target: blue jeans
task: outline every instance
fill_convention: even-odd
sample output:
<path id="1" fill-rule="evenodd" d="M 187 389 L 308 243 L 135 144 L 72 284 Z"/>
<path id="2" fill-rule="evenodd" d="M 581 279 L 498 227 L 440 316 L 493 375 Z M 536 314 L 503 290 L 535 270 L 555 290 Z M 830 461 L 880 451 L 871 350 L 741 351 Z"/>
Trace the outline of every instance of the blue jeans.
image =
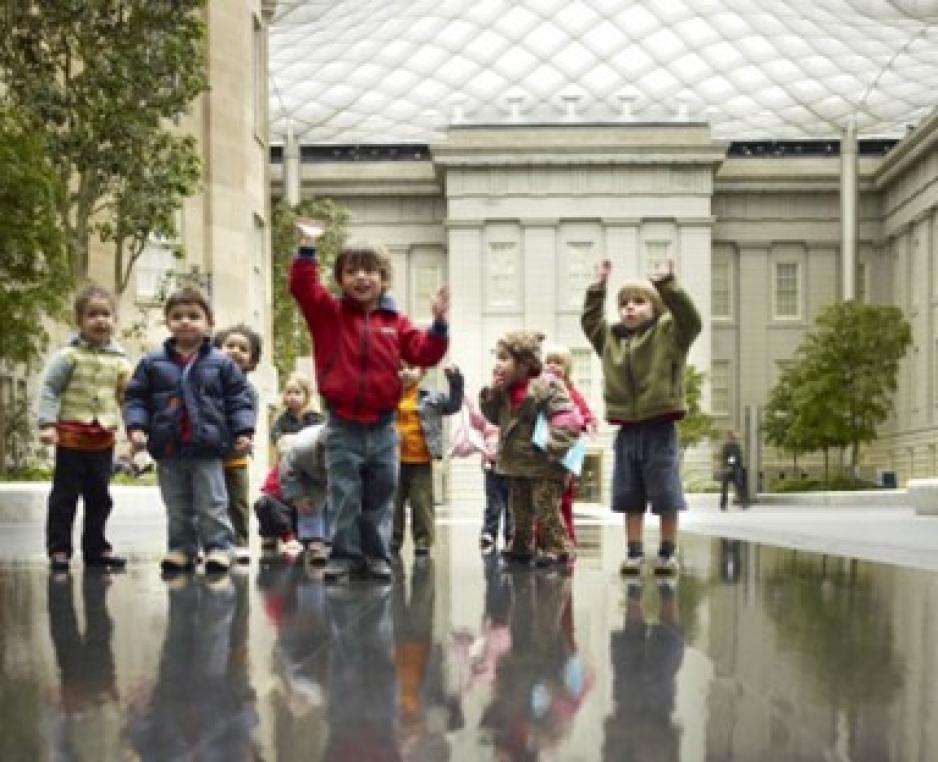
<path id="1" fill-rule="evenodd" d="M 504 516 L 503 535 L 506 546 L 509 542 L 513 534 L 513 517 L 508 509 L 508 484 L 505 477 L 495 472 L 494 468 L 483 468 L 486 501 L 483 522 L 482 532 L 490 535 L 493 540 L 497 539 L 500 521 Z"/>
<path id="2" fill-rule="evenodd" d="M 217 549 L 229 551 L 234 541 L 234 532 L 228 516 L 228 497 L 226 489 L 223 465 L 220 458 L 187 458 L 167 458 L 159 461 L 157 472 L 161 495 L 167 511 L 167 545 L 169 550 L 180 550 L 192 557 L 196 556 L 200 547 L 206 550 Z"/>
<path id="3" fill-rule="evenodd" d="M 393 414 L 386 416 L 386 420 L 370 425 L 346 420 L 330 413 L 326 441 L 326 461 L 328 472 L 328 518 L 331 525 L 332 557 L 356 564 L 367 558 L 388 560 L 394 497 L 398 482 L 399 460 L 398 437 Z"/>

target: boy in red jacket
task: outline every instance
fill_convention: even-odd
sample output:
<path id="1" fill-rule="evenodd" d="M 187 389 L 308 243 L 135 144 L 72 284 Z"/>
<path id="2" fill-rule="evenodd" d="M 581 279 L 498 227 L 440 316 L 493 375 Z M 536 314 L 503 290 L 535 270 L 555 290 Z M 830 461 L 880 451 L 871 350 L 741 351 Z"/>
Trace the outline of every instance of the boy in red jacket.
<path id="1" fill-rule="evenodd" d="M 312 334 L 318 387 L 327 404 L 329 426 L 326 444 L 326 460 L 329 477 L 328 506 L 334 520 L 331 556 L 324 573 L 326 581 L 344 581 L 353 573 L 390 581 L 392 574 L 389 551 L 393 499 L 397 486 L 399 464 L 395 419 L 403 387 L 397 373 L 402 360 L 419 367 L 431 367 L 441 360 L 448 349 L 447 320 L 450 293 L 442 286 L 432 300 L 433 325 L 426 331 L 418 329 L 386 293 L 390 278 L 390 262 L 382 247 L 366 244 L 346 245 L 334 264 L 334 279 L 343 294 L 337 299 L 321 281 L 315 246 L 324 229 L 317 221 L 298 221 L 300 248 L 290 270 L 289 285 Z"/>

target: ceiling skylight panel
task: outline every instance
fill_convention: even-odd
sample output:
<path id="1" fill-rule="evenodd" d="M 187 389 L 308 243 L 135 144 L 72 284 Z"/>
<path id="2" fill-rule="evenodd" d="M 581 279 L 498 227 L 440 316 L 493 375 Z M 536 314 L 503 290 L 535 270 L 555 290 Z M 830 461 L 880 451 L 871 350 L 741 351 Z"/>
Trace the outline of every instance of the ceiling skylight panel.
<path id="1" fill-rule="evenodd" d="M 685 21 L 682 21 L 673 27 L 675 33 L 688 42 L 689 46 L 693 48 L 697 48 L 717 42 L 720 38 L 712 25 L 702 18 L 692 18 Z"/>
<path id="2" fill-rule="evenodd" d="M 464 85 L 463 90 L 480 100 L 487 100 L 493 96 L 502 92 L 510 85 L 510 81 L 503 75 L 493 70 L 482 70 L 470 78 Z"/>
<path id="3" fill-rule="evenodd" d="M 479 30 L 477 24 L 471 24 L 460 19 L 451 19 L 442 28 L 436 36 L 436 42 L 450 50 L 456 51 L 460 49 L 469 42 L 472 37 L 477 34 Z"/>
<path id="4" fill-rule="evenodd" d="M 446 82 L 455 87 L 461 86 L 463 82 L 479 69 L 479 64 L 459 54 L 450 56 L 436 71 L 435 76 L 439 79 Z"/>
<path id="5" fill-rule="evenodd" d="M 581 74 L 590 65 L 595 63 L 596 59 L 594 54 L 580 42 L 573 41 L 555 54 L 550 61 L 571 77 Z"/>
<path id="6" fill-rule="evenodd" d="M 545 21 L 539 24 L 521 39 L 521 43 L 535 54 L 544 57 L 552 55 L 570 38 L 551 22 Z"/>
<path id="7" fill-rule="evenodd" d="M 667 61 L 672 60 L 678 55 L 686 51 L 688 47 L 686 42 L 669 29 L 663 28 L 646 37 L 641 44 L 647 49 L 651 51 L 653 57 L 659 61 Z"/>
<path id="8" fill-rule="evenodd" d="M 465 55 L 474 59 L 482 64 L 488 64 L 496 60 L 513 44 L 502 35 L 490 29 L 481 29 L 478 34 L 466 43 L 461 52 Z"/>
<path id="9" fill-rule="evenodd" d="M 593 66 L 579 78 L 579 83 L 595 94 L 597 98 L 604 98 L 622 83 L 620 76 L 614 69 L 603 62 Z"/>
<path id="10" fill-rule="evenodd" d="M 582 42 L 601 57 L 616 50 L 626 43 L 627 39 L 620 29 L 607 18 L 586 31 L 581 37 Z"/>
<path id="11" fill-rule="evenodd" d="M 542 63 L 532 71 L 526 79 L 526 85 L 538 93 L 548 97 L 555 93 L 569 83 L 566 76 L 551 64 L 546 63 Z"/>
<path id="12" fill-rule="evenodd" d="M 417 72 L 426 75 L 430 75 L 449 58 L 449 51 L 433 44 L 423 44 L 411 55 L 407 63 L 407 66 Z"/>
<path id="13" fill-rule="evenodd" d="M 564 30 L 573 37 L 580 37 L 598 22 L 598 16 L 595 10 L 591 8 L 589 4 L 578 0 L 574 0 L 561 5 L 559 9 L 552 15 L 552 19 L 558 27 Z"/>
<path id="14" fill-rule="evenodd" d="M 388 71 L 386 67 L 371 63 L 362 62 L 350 72 L 346 79 L 347 82 L 363 86 L 377 86 L 387 75 Z"/>
<path id="15" fill-rule="evenodd" d="M 627 79 L 634 78 L 657 67 L 656 61 L 649 56 L 643 48 L 635 44 L 631 44 L 613 56 L 609 63 Z"/>
<path id="16" fill-rule="evenodd" d="M 538 65 L 540 59 L 524 47 L 517 45 L 507 50 L 494 62 L 499 71 L 503 72 L 508 76 L 517 77 L 519 74 L 530 71 Z"/>
<path id="17" fill-rule="evenodd" d="M 541 18 L 522 6 L 506 3 L 511 9 L 489 19 L 489 23 L 502 33 L 514 39 L 525 39 L 532 29 L 542 22 Z"/>
<path id="18" fill-rule="evenodd" d="M 618 25 L 627 32 L 631 39 L 638 40 L 660 28 L 662 24 L 659 18 L 640 4 L 633 4 L 616 15 L 616 20 Z"/>
<path id="19" fill-rule="evenodd" d="M 691 85 L 713 71 L 712 66 L 700 56 L 694 52 L 689 52 L 668 64 L 668 68 L 683 81 Z"/>
<path id="20" fill-rule="evenodd" d="M 717 68 L 724 68 L 734 66 L 744 62 L 745 58 L 736 45 L 735 41 L 726 41 L 710 44 L 703 48 L 697 48 L 699 54 Z"/>

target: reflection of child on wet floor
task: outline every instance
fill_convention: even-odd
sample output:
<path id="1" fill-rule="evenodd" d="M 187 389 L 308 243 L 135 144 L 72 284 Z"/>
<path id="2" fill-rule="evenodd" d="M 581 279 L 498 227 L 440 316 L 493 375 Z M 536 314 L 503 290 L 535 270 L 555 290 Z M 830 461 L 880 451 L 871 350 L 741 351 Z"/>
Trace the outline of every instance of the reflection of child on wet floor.
<path id="1" fill-rule="evenodd" d="M 403 394 L 397 408 L 397 427 L 400 443 L 400 469 L 397 491 L 395 496 L 391 548 L 392 553 L 399 553 L 403 544 L 406 524 L 405 505 L 409 504 L 411 513 L 411 526 L 415 557 L 428 556 L 435 539 L 435 521 L 432 462 L 443 456 L 443 417 L 460 411 L 463 397 L 463 377 L 455 365 L 444 370 L 449 388 L 447 393 L 422 389 L 419 384 L 426 370 L 404 362 L 399 373 L 403 388 Z"/>
<path id="2" fill-rule="evenodd" d="M 509 488 L 509 508 L 515 521 L 512 547 L 503 554 L 506 562 L 527 565 L 535 560 L 534 527 L 537 521 L 542 533 L 543 551 L 536 559 L 537 565 L 567 564 L 572 558 L 572 551 L 560 520 L 559 507 L 567 473 L 561 461 L 579 435 L 581 426 L 579 417 L 562 383 L 551 377 L 542 375 L 541 344 L 544 335 L 533 331 L 520 330 L 507 333 L 497 343 L 492 385 L 480 392 L 480 407 L 486 418 L 499 427 L 499 443 L 496 469 L 506 477 Z M 539 414 L 546 418 L 548 430 L 543 449 L 532 442 Z"/>
<path id="3" fill-rule="evenodd" d="M 617 295 L 618 321 L 610 326 L 605 318 L 607 281 L 612 268 L 609 260 L 602 260 L 596 267 L 594 283 L 587 289 L 581 321 L 585 334 L 602 361 L 607 421 L 620 426 L 614 446 L 612 511 L 624 513 L 628 555 L 619 568 L 623 575 L 640 573 L 643 561 L 643 522 L 647 503 L 661 519 L 661 541 L 654 569 L 659 573 L 675 573 L 679 566 L 675 555 L 678 530 L 678 512 L 687 508 L 680 479 L 677 421 L 686 415 L 683 376 L 688 350 L 701 329 L 701 319 L 689 295 L 677 284 L 670 260 L 647 280 L 630 280 L 621 286 Z"/>

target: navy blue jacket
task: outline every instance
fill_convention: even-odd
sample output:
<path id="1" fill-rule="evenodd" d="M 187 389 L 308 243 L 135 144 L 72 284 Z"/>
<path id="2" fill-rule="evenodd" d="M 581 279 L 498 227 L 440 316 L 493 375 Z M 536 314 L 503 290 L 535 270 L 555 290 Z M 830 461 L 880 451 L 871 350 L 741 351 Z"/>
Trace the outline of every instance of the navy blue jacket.
<path id="1" fill-rule="evenodd" d="M 206 338 L 192 363 L 185 367 L 178 362 L 174 339 L 169 338 L 162 348 L 147 355 L 138 363 L 125 394 L 124 419 L 128 432 L 138 429 L 148 433 L 148 451 L 157 460 L 173 456 L 218 457 L 231 452 L 236 436 L 253 434 L 256 413 L 249 384 L 241 371 L 227 355 L 212 346 L 210 339 Z M 183 409 L 188 412 L 191 440 L 183 446 L 181 438 Z"/>

